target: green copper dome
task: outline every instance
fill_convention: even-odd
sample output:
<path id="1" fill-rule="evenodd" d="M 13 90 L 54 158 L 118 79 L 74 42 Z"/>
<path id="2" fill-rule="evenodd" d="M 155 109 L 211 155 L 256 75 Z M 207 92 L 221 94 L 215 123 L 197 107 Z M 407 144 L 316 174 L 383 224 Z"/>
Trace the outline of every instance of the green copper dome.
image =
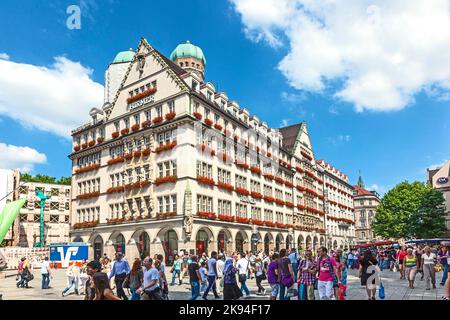
<path id="1" fill-rule="evenodd" d="M 130 62 L 133 61 L 135 54 L 135 52 L 131 48 L 127 51 L 123 51 L 118 53 L 115 58 L 113 62 L 114 63 Z"/>
<path id="2" fill-rule="evenodd" d="M 171 53 L 170 58 L 173 62 L 174 61 L 180 58 L 189 58 L 189 57 L 197 59 L 202 61 L 204 65 L 206 65 L 206 61 L 205 57 L 201 48 L 192 44 L 188 41 L 186 41 L 186 43 L 178 45 L 175 50 Z"/>

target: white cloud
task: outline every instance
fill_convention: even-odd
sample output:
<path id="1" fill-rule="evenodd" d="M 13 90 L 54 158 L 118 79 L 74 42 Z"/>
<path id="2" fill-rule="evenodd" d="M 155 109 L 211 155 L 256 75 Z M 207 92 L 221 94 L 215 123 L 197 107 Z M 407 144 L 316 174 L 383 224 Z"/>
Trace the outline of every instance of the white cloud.
<path id="1" fill-rule="evenodd" d="M 287 40 L 289 47 L 289 52 L 278 65 L 279 69 L 285 76 L 292 87 L 313 92 L 330 92 L 338 99 L 354 104 L 357 111 L 369 110 L 382 111 L 399 110 L 414 102 L 415 95 L 423 91 L 436 99 L 436 93 L 444 99 L 449 98 L 450 86 L 450 0 L 417 0 L 413 2 L 405 0 L 326 0 L 320 1 L 306 0 L 229 0 L 242 18 L 246 35 L 254 41 L 266 40 L 273 47 L 281 46 Z"/>
<path id="2" fill-rule="evenodd" d="M 341 145 L 345 143 L 347 143 L 351 141 L 351 136 L 349 135 L 339 135 L 335 137 L 329 137 L 328 140 L 332 145 L 336 146 Z"/>
<path id="3" fill-rule="evenodd" d="M 41 164 L 46 162 L 47 158 L 45 154 L 41 153 L 34 149 L 26 146 L 19 146 L 11 145 L 0 143 L 0 168 L 5 169 L 11 169 L 13 170 L 18 168 L 24 172 L 29 172 L 33 170 L 35 164 Z"/>
<path id="4" fill-rule="evenodd" d="M 91 108 L 101 106 L 103 101 L 103 86 L 95 82 L 90 78 L 93 71 L 64 57 L 56 57 L 55 62 L 50 68 L 5 60 L 0 60 L 0 113 L 14 119 L 26 127 L 49 132 L 66 138 L 70 138 L 70 131 L 85 122 L 88 113 Z"/>
<path id="5" fill-rule="evenodd" d="M 290 119 L 282 119 L 281 124 L 280 122 L 280 127 L 285 127 L 289 126 L 289 123 Z"/>
<path id="6" fill-rule="evenodd" d="M 370 191 L 375 191 L 381 195 L 384 195 L 388 190 L 388 188 L 384 186 L 381 186 L 376 184 L 372 184 L 369 188 L 366 188 Z"/>
<path id="7" fill-rule="evenodd" d="M 290 93 L 283 91 L 281 94 L 281 98 L 285 101 L 290 103 L 294 103 L 295 104 L 300 103 L 306 100 L 307 98 L 306 94 L 302 92 L 303 93 Z"/>
<path id="8" fill-rule="evenodd" d="M 10 58 L 10 56 L 8 54 L 4 53 L 0 53 L 0 60 L 9 60 Z"/>

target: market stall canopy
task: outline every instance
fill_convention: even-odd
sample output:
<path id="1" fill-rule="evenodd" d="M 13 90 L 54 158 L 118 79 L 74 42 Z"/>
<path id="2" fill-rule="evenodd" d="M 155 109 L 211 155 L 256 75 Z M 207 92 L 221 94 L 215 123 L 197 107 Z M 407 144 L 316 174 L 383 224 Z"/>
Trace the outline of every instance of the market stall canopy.
<path id="1" fill-rule="evenodd" d="M 26 201 L 26 199 L 21 199 L 13 202 L 7 203 L 3 210 L 0 214 L 0 243 L 2 243 L 6 234 L 11 227 L 20 210 L 23 206 Z"/>

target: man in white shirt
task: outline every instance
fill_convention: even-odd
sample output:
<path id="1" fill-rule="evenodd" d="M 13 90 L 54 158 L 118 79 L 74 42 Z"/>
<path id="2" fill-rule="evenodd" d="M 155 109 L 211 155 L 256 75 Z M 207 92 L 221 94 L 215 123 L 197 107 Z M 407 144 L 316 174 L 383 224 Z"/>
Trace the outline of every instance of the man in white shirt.
<path id="1" fill-rule="evenodd" d="M 48 257 L 45 257 L 43 262 L 41 264 L 42 285 L 42 289 L 49 289 L 51 270 L 50 272 L 51 269 Z"/>
<path id="2" fill-rule="evenodd" d="M 224 261 L 224 257 L 222 253 L 221 252 L 218 256 L 218 259 L 216 263 L 217 273 L 217 279 L 219 280 L 219 284 L 223 276 L 223 270 L 225 262 Z M 220 290 L 218 286 L 217 290 L 218 294 L 220 294 Z"/>
<path id="3" fill-rule="evenodd" d="M 240 258 L 237 262 L 236 267 L 238 268 L 239 272 L 239 281 L 241 284 L 241 291 L 244 291 L 248 297 L 250 295 L 250 291 L 246 285 L 247 278 L 247 274 L 249 270 L 250 264 L 249 260 L 246 258 L 245 254 L 241 253 Z"/>
<path id="4" fill-rule="evenodd" d="M 208 282 L 208 286 L 203 295 L 203 299 L 207 301 L 207 296 L 210 290 L 212 289 L 215 297 L 216 299 L 220 298 L 217 292 L 216 281 L 218 272 L 217 271 L 217 252 L 213 251 L 211 254 L 211 258 L 207 261 L 208 269 L 207 278 Z"/>
<path id="5" fill-rule="evenodd" d="M 146 293 L 141 296 L 141 300 L 162 300 L 162 294 L 160 284 L 160 272 L 157 268 L 153 266 L 153 261 L 150 257 L 146 257 L 143 262 L 143 267 L 144 277 L 142 287 L 136 290 L 136 294 Z"/>
<path id="6" fill-rule="evenodd" d="M 430 279 L 434 289 L 436 288 L 435 275 L 435 271 L 434 267 L 436 263 L 436 254 L 432 252 L 430 247 L 426 246 L 421 258 L 422 260 L 422 266 L 426 282 L 426 290 L 430 290 Z"/>

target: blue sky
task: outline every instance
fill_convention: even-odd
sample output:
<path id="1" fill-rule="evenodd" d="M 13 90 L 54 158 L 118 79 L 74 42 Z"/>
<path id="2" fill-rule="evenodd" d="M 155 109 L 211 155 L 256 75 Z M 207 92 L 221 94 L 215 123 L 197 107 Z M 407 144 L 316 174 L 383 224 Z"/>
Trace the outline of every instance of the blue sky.
<path id="1" fill-rule="evenodd" d="M 37 72 L 33 66 L 44 68 L 44 73 L 81 76 L 83 83 L 79 88 L 90 90 L 86 97 L 80 98 L 80 93 L 68 93 L 69 99 L 57 94 L 71 88 L 52 88 L 41 83 L 27 83 L 22 93 L 20 81 L 0 80 L 0 148 L 4 151 L 0 158 L 0 166 L 7 167 L 15 166 L 58 177 L 70 175 L 71 164 L 67 156 L 71 151 L 71 142 L 63 133 L 67 126 L 80 125 L 93 103 L 102 99 L 98 84 L 102 84 L 105 69 L 118 51 L 136 48 L 141 36 L 167 56 L 180 43 L 189 40 L 203 49 L 207 60 L 206 78 L 251 112 L 273 127 L 307 121 L 316 158 L 324 159 L 348 175 L 352 183 L 356 182 L 360 170 L 368 187 L 372 186 L 382 192 L 403 180 L 424 180 L 427 166 L 440 164 L 450 158 L 450 113 L 447 89 L 444 85 L 435 85 L 443 79 L 436 79 L 438 72 L 420 78 L 416 87 L 405 82 L 406 66 L 389 79 L 389 83 L 408 97 L 387 99 L 392 92 L 375 80 L 369 89 L 347 85 L 355 74 L 361 74 L 363 80 L 368 67 L 359 60 L 346 60 L 342 57 L 337 64 L 349 66 L 346 70 L 333 70 L 334 57 L 324 56 L 320 62 L 311 60 L 314 55 L 304 56 L 305 48 L 320 35 L 312 31 L 300 39 L 296 39 L 295 25 L 286 23 L 276 14 L 265 18 L 248 6 L 253 0 L 181 1 L 59 1 L 25 1 L 0 1 L 0 27 L 3 32 L 0 38 L 0 69 L 9 66 L 8 71 L 14 73 L 14 67 L 24 66 L 23 72 Z M 66 26 L 67 6 L 78 3 L 82 9 L 81 30 L 69 30 Z M 322 74 L 322 87 L 315 79 L 305 77 L 312 70 Z M 323 49 L 332 52 L 330 48 L 350 52 L 328 42 Z M 288 8 L 279 15 L 299 14 L 296 8 Z M 418 60 L 424 69 L 434 70 L 434 66 Z M 378 60 L 381 72 L 390 69 Z M 52 96 L 46 104 L 45 90 L 49 90 Z M 400 50 L 399 57 L 409 57 L 409 52 Z M 320 12 L 327 19 L 327 8 L 320 8 Z M 336 34 L 344 40 L 353 35 L 345 34 Z M 59 65 L 55 66 L 55 57 L 63 57 Z M 411 69 L 411 79 L 418 73 Z M 33 115 L 22 118 L 30 110 Z M 263 0 L 268 6 L 272 0 Z M 50 119 L 48 123 L 38 116 Z M 433 49 L 434 43 L 425 44 Z M 58 110 L 56 117 L 51 110 Z M 372 98 L 367 101 L 362 95 Z"/>

